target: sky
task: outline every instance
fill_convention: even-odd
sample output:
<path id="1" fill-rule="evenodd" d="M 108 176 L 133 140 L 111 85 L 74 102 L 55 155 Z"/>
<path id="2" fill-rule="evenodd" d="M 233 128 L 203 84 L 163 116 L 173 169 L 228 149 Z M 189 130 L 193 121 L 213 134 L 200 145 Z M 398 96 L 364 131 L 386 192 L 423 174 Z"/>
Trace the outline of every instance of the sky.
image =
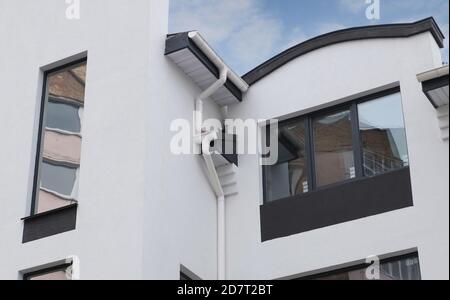
<path id="1" fill-rule="evenodd" d="M 380 24 L 414 22 L 431 16 L 435 18 L 446 37 L 443 61 L 449 62 L 449 44 L 448 40 L 449 32 L 449 0 L 380 0 L 380 20 L 369 20 L 366 16 L 366 10 L 369 5 L 365 0 L 170 0 L 170 16 L 169 29 L 171 33 L 198 30 L 207 41 L 233 70 L 242 75 L 246 73 L 277 54 L 299 43 L 324 33 L 350 27 Z"/>

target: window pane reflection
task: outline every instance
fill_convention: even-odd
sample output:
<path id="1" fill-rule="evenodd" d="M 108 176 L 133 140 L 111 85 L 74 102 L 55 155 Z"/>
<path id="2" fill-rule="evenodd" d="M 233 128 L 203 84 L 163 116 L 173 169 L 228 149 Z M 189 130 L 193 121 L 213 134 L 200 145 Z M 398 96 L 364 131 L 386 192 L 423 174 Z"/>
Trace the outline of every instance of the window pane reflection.
<path id="1" fill-rule="evenodd" d="M 33 209 L 35 213 L 40 213 L 69 205 L 76 202 L 77 188 L 77 178 L 80 165 L 82 134 L 82 118 L 85 96 L 86 63 L 82 63 L 73 67 L 47 75 L 46 100 L 44 107 L 44 114 L 42 140 L 40 152 L 42 157 L 39 163 L 39 180 L 37 184 L 36 199 Z"/>
<path id="2" fill-rule="evenodd" d="M 266 189 L 267 193 L 266 197 L 269 202 L 309 192 L 308 181 L 307 163 L 305 141 L 305 121 L 302 120 L 279 126 L 278 155 L 278 160 L 275 165 L 267 167 L 266 176 Z"/>
<path id="3" fill-rule="evenodd" d="M 43 162 L 41 169 L 41 187 L 49 191 L 65 196 L 70 197 L 72 194 L 76 178 L 76 169 L 63 166 L 59 166 Z"/>
<path id="4" fill-rule="evenodd" d="M 383 261 L 380 263 L 379 274 L 380 275 L 379 280 L 421 280 L 421 273 L 419 259 L 417 253 L 408 256 L 395 258 Z M 305 279 L 320 280 L 368 280 L 366 273 L 367 269 L 367 266 L 351 268 L 345 270 L 332 272 L 325 274 L 320 274 Z"/>
<path id="5" fill-rule="evenodd" d="M 51 280 L 62 281 L 69 280 L 69 278 L 67 278 L 66 272 L 62 270 L 60 271 L 58 271 L 32 277 L 31 277 L 27 280 L 40 281 L 53 281 Z"/>
<path id="6" fill-rule="evenodd" d="M 401 95 L 399 93 L 358 105 L 359 121 L 359 126 L 361 134 L 363 153 L 363 166 L 365 176 L 374 176 L 386 172 L 402 168 L 408 165 L 408 157 L 406 137 L 401 99 Z"/>
<path id="7" fill-rule="evenodd" d="M 79 109 L 81 108 L 72 105 L 54 101 L 49 101 L 46 109 L 47 113 L 46 118 L 46 128 L 50 128 L 75 133 L 79 133 L 81 130 L 81 123 L 79 115 Z"/>
<path id="8" fill-rule="evenodd" d="M 314 139 L 316 178 L 316 182 L 318 187 L 324 186 L 350 179 L 355 177 L 355 169 L 352 139 L 352 127 L 349 109 L 348 110 L 330 114 L 316 118 L 313 122 L 314 134 Z"/>
<path id="9" fill-rule="evenodd" d="M 72 278 L 72 270 L 71 266 L 62 266 L 64 267 L 57 268 L 53 270 L 48 271 L 36 272 L 32 274 L 25 274 L 24 277 L 25 280 L 42 281 L 62 281 L 71 280 Z"/>

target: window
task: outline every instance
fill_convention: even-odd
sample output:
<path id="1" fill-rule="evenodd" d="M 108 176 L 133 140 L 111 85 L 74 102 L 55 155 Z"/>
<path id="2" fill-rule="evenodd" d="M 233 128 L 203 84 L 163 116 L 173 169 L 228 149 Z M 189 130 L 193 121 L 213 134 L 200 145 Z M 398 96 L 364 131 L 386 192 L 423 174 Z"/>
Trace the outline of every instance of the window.
<path id="1" fill-rule="evenodd" d="M 82 133 L 82 124 L 85 99 L 86 59 L 67 66 L 46 73 L 43 100 L 41 108 L 40 135 L 37 153 L 36 171 L 32 209 L 32 215 L 49 211 L 77 203 L 78 183 L 80 164 Z"/>
<path id="2" fill-rule="evenodd" d="M 380 276 L 379 280 L 421 280 L 421 274 L 418 253 L 415 253 L 410 255 L 388 259 L 380 262 L 380 266 L 379 270 Z M 301 279 L 314 280 L 367 280 L 366 271 L 369 265 L 359 265 L 361 266 L 352 267 L 345 269 L 312 276 Z"/>
<path id="3" fill-rule="evenodd" d="M 266 203 L 304 194 L 340 183 L 364 177 L 370 177 L 408 167 L 408 155 L 400 89 L 396 88 L 388 91 L 333 108 L 321 111 L 283 122 L 278 125 L 278 145 L 269 145 L 278 147 L 278 159 L 275 165 L 263 167 L 264 189 L 264 199 Z"/>
<path id="4" fill-rule="evenodd" d="M 315 117 L 313 121 L 314 135 L 314 147 L 316 183 L 318 187 L 324 186 L 347 180 L 355 177 L 355 169 L 352 139 L 352 127 L 350 110 L 345 110 Z"/>
<path id="5" fill-rule="evenodd" d="M 367 177 L 398 169 L 408 166 L 408 155 L 405 130 L 401 99 L 400 94 L 395 94 L 372 101 L 364 103 L 358 105 L 359 127 L 361 134 L 364 173 Z"/>
<path id="6" fill-rule="evenodd" d="M 305 193 L 309 191 L 308 180 L 308 170 L 306 148 L 306 131 L 305 120 L 300 120 L 294 122 L 285 124 L 279 127 L 278 156 L 278 160 L 275 165 L 267 167 L 266 177 L 268 182 L 267 191 L 267 201 L 272 201 Z"/>
<path id="7" fill-rule="evenodd" d="M 57 266 L 36 271 L 24 274 L 23 277 L 24 280 L 37 280 L 35 281 L 44 280 L 56 280 L 60 281 L 65 280 L 71 280 L 72 278 L 72 265 L 71 263 L 69 264 L 65 264 Z"/>

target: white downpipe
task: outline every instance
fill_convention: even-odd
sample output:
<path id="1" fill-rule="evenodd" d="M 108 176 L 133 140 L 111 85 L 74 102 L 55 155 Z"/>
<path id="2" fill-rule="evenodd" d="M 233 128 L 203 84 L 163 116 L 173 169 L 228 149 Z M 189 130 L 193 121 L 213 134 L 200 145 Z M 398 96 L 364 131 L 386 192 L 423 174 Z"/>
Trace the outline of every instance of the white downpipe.
<path id="1" fill-rule="evenodd" d="M 225 203 L 225 199 L 224 192 L 222 187 L 216 170 L 211 156 L 210 147 L 210 143 L 218 138 L 216 132 L 212 132 L 205 137 L 203 141 L 202 146 L 203 156 L 206 163 L 209 179 L 217 198 L 217 280 L 226 280 L 226 238 Z"/>
<path id="2" fill-rule="evenodd" d="M 213 161 L 211 156 L 210 147 L 211 142 L 218 139 L 218 135 L 216 131 L 208 133 L 204 132 L 202 127 L 203 121 L 203 100 L 211 96 L 221 87 L 226 83 L 229 71 L 224 65 L 220 71 L 220 78 L 207 89 L 199 95 L 200 96 L 196 99 L 195 110 L 195 144 L 201 144 L 203 156 L 207 167 L 208 177 L 215 193 L 217 198 L 217 276 L 218 280 L 225 280 L 226 273 L 225 269 L 226 259 L 226 244 L 225 209 L 225 196 Z"/>
<path id="3" fill-rule="evenodd" d="M 203 140 L 202 147 L 203 157 L 206 163 L 208 174 L 208 176 L 212 186 L 215 193 L 218 198 L 224 196 L 224 193 L 213 161 L 211 156 L 210 147 L 210 143 L 218 138 L 218 136 L 216 132 L 210 132 Z"/>
<path id="4" fill-rule="evenodd" d="M 226 214 L 225 207 L 225 198 L 226 197 L 222 196 L 217 198 L 218 203 L 217 214 L 217 242 L 218 268 L 217 273 L 218 271 L 218 280 L 226 280 L 226 222 L 225 218 Z"/>
<path id="5" fill-rule="evenodd" d="M 220 72 L 220 78 L 215 82 L 208 88 L 199 95 L 195 102 L 195 123 L 194 127 L 195 127 L 194 131 L 195 141 L 198 145 L 202 143 L 202 136 L 203 132 L 202 128 L 203 120 L 203 100 L 211 96 L 221 87 L 226 83 L 229 70 L 225 67 L 223 67 Z"/>
<path id="6" fill-rule="evenodd" d="M 208 171 L 208 176 L 217 198 L 217 264 L 217 276 L 218 280 L 226 280 L 226 224 L 225 199 L 224 192 L 211 156 L 210 149 L 210 143 L 218 138 L 217 132 L 207 132 L 202 128 L 203 120 L 203 100 L 211 96 L 229 80 L 244 93 L 249 89 L 249 85 L 240 77 L 226 66 L 226 65 L 214 51 L 206 42 L 199 33 L 194 31 L 189 33 L 189 37 L 220 71 L 219 79 L 203 92 L 199 96 L 196 100 L 195 105 L 194 132 L 195 145 L 201 145 L 203 155 Z M 227 108 L 222 108 L 222 115 L 227 116 Z"/>

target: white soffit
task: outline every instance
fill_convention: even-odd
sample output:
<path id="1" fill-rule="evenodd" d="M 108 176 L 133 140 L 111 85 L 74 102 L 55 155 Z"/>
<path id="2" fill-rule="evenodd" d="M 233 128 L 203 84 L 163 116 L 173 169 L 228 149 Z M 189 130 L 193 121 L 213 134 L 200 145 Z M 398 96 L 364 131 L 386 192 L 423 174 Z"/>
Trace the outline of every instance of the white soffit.
<path id="1" fill-rule="evenodd" d="M 166 43 L 166 56 L 172 61 L 189 77 L 193 80 L 200 89 L 204 90 L 211 86 L 214 82 L 218 80 L 218 68 L 190 39 L 187 32 L 168 36 Z M 221 106 L 242 102 L 242 91 L 229 79 L 225 85 L 223 86 L 211 97 L 214 102 Z"/>
<path id="2" fill-rule="evenodd" d="M 445 66 L 440 68 L 439 68 L 419 74 L 417 77 L 419 81 L 422 85 L 423 91 L 435 108 L 443 107 L 449 104 L 449 66 Z"/>

